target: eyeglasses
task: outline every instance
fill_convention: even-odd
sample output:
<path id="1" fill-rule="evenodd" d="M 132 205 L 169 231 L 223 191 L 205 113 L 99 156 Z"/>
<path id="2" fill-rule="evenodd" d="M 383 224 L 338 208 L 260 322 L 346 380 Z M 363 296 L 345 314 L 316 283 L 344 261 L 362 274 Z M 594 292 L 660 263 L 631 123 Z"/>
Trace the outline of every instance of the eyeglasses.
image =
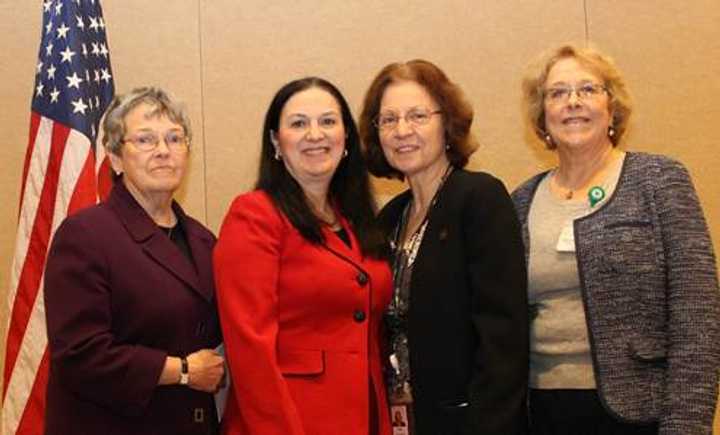
<path id="1" fill-rule="evenodd" d="M 432 115 L 441 114 L 441 110 L 433 110 L 423 107 L 416 107 L 407 111 L 402 117 L 406 123 L 416 126 L 428 124 Z M 379 114 L 374 120 L 373 123 L 379 130 L 386 131 L 394 130 L 398 125 L 401 116 L 396 112 L 390 110 Z"/>
<path id="2" fill-rule="evenodd" d="M 126 138 L 121 142 L 125 143 L 130 142 L 138 149 L 142 151 L 152 151 L 156 149 L 160 142 L 160 136 L 153 132 L 144 132 Z M 169 150 L 174 151 L 186 151 L 189 145 L 187 138 L 183 132 L 171 131 L 166 133 L 163 139 Z"/>
<path id="3" fill-rule="evenodd" d="M 544 91 L 544 96 L 546 101 L 552 104 L 560 104 L 569 100 L 570 97 L 574 92 L 579 100 L 591 100 L 598 97 L 602 92 L 608 92 L 608 89 L 603 85 L 592 83 L 586 83 L 577 87 L 569 86 L 562 86 L 552 87 Z"/>

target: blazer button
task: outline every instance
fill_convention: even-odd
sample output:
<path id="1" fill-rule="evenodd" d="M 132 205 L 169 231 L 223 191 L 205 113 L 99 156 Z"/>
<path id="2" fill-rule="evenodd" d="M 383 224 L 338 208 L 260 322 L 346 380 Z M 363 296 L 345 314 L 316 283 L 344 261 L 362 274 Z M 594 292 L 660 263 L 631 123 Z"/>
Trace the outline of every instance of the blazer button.
<path id="1" fill-rule="evenodd" d="M 354 320 L 359 323 L 364 321 L 366 319 L 366 315 L 364 311 L 358 309 L 357 311 L 356 309 L 353 315 Z"/>
<path id="2" fill-rule="evenodd" d="M 360 271 L 356 277 L 356 280 L 359 285 L 362 286 L 366 285 L 368 281 L 368 277 L 366 273 Z"/>

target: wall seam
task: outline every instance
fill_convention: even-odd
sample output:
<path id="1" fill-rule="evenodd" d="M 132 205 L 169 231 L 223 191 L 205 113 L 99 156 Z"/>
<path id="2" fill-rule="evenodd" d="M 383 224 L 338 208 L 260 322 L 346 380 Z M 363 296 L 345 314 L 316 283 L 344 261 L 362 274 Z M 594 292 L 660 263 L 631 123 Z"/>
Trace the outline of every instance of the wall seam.
<path id="1" fill-rule="evenodd" d="M 199 49 L 200 71 L 200 110 L 201 132 L 203 147 L 203 156 L 202 160 L 203 176 L 203 196 L 204 222 L 207 227 L 209 225 L 208 206 L 208 187 L 207 154 L 207 149 L 205 121 L 204 72 L 205 64 L 203 54 L 203 27 L 202 4 L 203 0 L 198 0 L 198 39 Z"/>
<path id="2" fill-rule="evenodd" d="M 590 43 L 589 32 L 588 10 L 588 1 L 590 0 L 583 0 L 584 18 L 585 41 L 586 48 Z"/>

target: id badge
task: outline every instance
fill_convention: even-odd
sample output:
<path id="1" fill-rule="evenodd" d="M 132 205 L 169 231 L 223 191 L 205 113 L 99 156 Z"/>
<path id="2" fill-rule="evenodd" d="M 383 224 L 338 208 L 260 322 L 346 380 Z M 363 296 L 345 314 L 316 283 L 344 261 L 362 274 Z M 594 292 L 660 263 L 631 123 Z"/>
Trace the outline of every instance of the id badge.
<path id="1" fill-rule="evenodd" d="M 556 249 L 557 252 L 575 252 L 576 250 L 574 236 L 574 228 L 572 222 L 568 223 L 570 224 L 565 225 L 562 229 L 557 242 Z"/>
<path id="2" fill-rule="evenodd" d="M 411 408 L 409 404 L 395 404 L 390 406 L 390 410 L 392 431 L 392 435 L 411 435 Z"/>
<path id="3" fill-rule="evenodd" d="M 414 420 L 412 404 L 413 402 L 410 385 L 406 383 L 389 392 L 388 399 L 390 406 L 390 415 L 391 419 L 392 435 L 413 435 L 414 431 Z"/>

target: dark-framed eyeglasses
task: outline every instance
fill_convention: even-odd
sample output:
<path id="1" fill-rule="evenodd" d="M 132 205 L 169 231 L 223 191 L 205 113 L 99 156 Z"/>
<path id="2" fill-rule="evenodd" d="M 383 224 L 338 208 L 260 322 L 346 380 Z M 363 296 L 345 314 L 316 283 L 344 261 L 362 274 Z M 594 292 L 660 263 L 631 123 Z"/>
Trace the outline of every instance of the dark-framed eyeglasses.
<path id="1" fill-rule="evenodd" d="M 373 121 L 373 123 L 380 131 L 390 131 L 396 129 L 401 118 L 407 123 L 416 126 L 428 124 L 434 114 L 442 114 L 442 110 L 434 110 L 424 107 L 416 107 L 409 110 L 402 116 L 397 112 L 390 110 L 378 114 Z"/>

